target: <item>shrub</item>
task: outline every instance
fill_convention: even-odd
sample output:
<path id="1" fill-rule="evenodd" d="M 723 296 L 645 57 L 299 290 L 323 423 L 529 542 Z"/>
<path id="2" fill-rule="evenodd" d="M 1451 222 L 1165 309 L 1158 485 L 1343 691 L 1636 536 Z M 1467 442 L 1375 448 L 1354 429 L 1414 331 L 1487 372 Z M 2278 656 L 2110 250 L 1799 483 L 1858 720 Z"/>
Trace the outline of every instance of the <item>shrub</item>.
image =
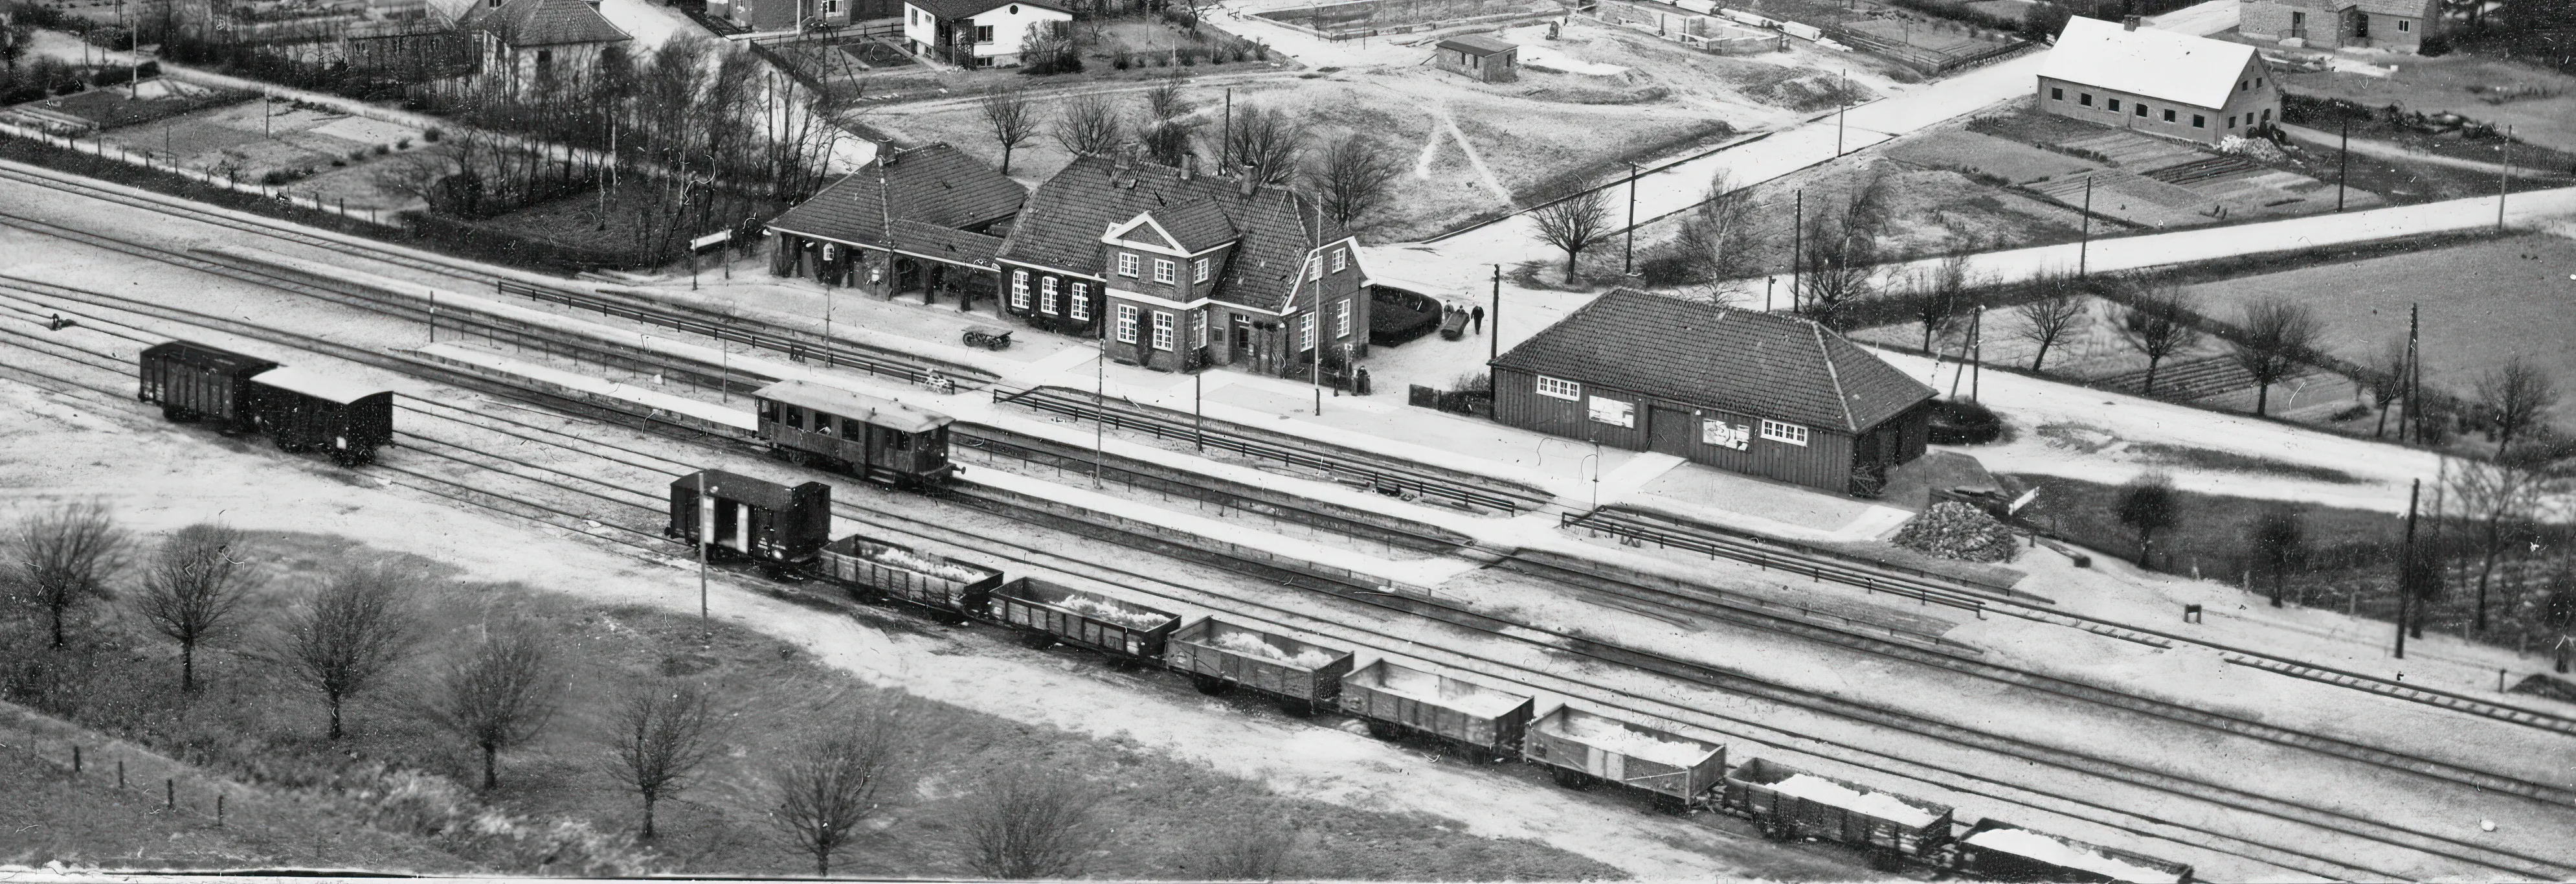
<path id="1" fill-rule="evenodd" d="M 331 159 L 331 165 L 334 167 L 345 167 L 348 161 L 338 158 Z"/>
<path id="2" fill-rule="evenodd" d="M 136 67 L 136 74 L 141 77 L 157 77 L 161 75 L 161 70 L 157 60 L 146 60 Z"/>
<path id="3" fill-rule="evenodd" d="M 260 183 L 271 186 L 280 185 L 290 180 L 288 174 L 285 170 L 273 169 L 263 174 L 259 179 Z"/>
<path id="4" fill-rule="evenodd" d="M 412 144 L 412 140 L 408 138 L 403 138 L 398 141 L 396 145 L 396 149 L 401 149 L 406 150 L 411 148 Z"/>
<path id="5" fill-rule="evenodd" d="M 422 136 L 424 141 L 434 143 L 440 141 L 443 133 L 439 127 L 430 127 L 423 132 Z"/>
<path id="6" fill-rule="evenodd" d="M 2426 36 L 2420 41 L 2418 52 L 2421 56 L 2434 57 L 2448 54 L 2452 49 L 2447 38 L 2439 35 Z"/>
<path id="7" fill-rule="evenodd" d="M 1195 50 L 1180 50 L 1175 53 L 1181 66 L 1195 66 L 1197 55 Z"/>
<path id="8" fill-rule="evenodd" d="M 1648 257 L 1639 264 L 1640 282 L 1651 287 L 1668 287 L 1701 281 L 1697 262 L 1687 255 L 1676 253 L 1665 253 Z"/>
<path id="9" fill-rule="evenodd" d="M 1995 441 L 2002 433 L 2003 421 L 1990 409 L 1975 401 L 1951 399 L 1936 402 L 1930 417 L 1929 441 L 1938 444 L 1981 444 Z"/>
<path id="10" fill-rule="evenodd" d="M 1116 52 L 1112 58 L 1113 67 L 1118 70 L 1126 70 L 1131 68 L 1134 62 L 1131 52 L 1122 49 Z"/>
<path id="11" fill-rule="evenodd" d="M 379 144 L 373 147 L 372 152 L 379 156 L 389 155 L 392 149 L 390 145 Z"/>

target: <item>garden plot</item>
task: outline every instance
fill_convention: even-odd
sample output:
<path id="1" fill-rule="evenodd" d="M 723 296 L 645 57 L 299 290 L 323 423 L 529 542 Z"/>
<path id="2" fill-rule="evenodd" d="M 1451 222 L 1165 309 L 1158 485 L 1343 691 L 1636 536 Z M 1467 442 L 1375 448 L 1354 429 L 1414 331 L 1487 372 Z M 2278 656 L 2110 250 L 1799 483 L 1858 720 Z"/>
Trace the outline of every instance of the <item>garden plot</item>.
<path id="1" fill-rule="evenodd" d="M 102 134 L 107 140 L 169 164 L 244 181 L 293 186 L 285 189 L 303 200 L 318 194 L 327 201 L 344 201 L 353 208 L 394 209 L 415 203 L 414 197 L 383 180 L 387 160 L 400 158 L 430 142 L 422 131 L 382 121 L 285 104 L 245 101 L 171 117 L 157 122 L 114 129 Z"/>
<path id="2" fill-rule="evenodd" d="M 2388 76 L 2370 76 L 2358 73 L 2282 70 L 2277 73 L 2285 93 L 2351 100 L 2371 109 L 2395 104 L 2407 110 L 2428 113 L 2448 111 L 2479 121 L 2512 126 L 2518 139 L 2557 150 L 2576 153 L 2576 78 L 2537 66 L 2478 54 L 2458 54 L 2440 57 L 2401 56 Z"/>

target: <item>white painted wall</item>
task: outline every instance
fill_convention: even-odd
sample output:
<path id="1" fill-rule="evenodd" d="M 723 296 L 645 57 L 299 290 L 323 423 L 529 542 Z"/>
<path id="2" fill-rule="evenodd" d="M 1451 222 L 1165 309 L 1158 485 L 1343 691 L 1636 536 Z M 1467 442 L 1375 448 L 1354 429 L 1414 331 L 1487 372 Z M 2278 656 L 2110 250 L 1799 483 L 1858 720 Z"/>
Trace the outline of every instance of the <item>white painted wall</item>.
<path id="1" fill-rule="evenodd" d="M 993 42 L 976 45 L 974 54 L 979 57 L 1016 56 L 1020 51 L 1023 38 L 1029 26 L 1040 22 L 1071 22 L 1072 16 L 1068 13 L 1026 4 L 1007 4 L 972 17 L 971 22 L 978 27 L 989 26 L 993 28 Z"/>

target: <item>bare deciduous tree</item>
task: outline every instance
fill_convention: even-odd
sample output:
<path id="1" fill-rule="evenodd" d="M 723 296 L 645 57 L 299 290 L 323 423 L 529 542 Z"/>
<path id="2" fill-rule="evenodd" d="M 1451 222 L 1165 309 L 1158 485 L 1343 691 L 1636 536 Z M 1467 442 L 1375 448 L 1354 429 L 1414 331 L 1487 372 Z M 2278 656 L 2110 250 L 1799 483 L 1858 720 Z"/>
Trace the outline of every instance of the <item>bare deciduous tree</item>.
<path id="1" fill-rule="evenodd" d="M 1566 277 L 1569 282 L 1577 281 L 1579 274 L 1577 263 L 1581 252 L 1608 238 L 1610 227 L 1607 196 L 1604 190 L 1592 189 L 1550 203 L 1530 212 L 1542 241 L 1566 253 Z"/>
<path id="2" fill-rule="evenodd" d="M 978 102 L 984 122 L 1002 149 L 1003 155 L 999 170 L 1007 176 L 1013 151 L 1036 135 L 1038 121 L 1024 89 L 997 87 L 988 90 Z"/>
<path id="3" fill-rule="evenodd" d="M 1103 156 L 1113 153 L 1124 144 L 1126 137 L 1124 125 L 1113 103 L 1105 96 L 1093 94 L 1075 96 L 1065 103 L 1063 110 L 1051 125 L 1051 138 L 1063 149 L 1074 156 Z"/>
<path id="4" fill-rule="evenodd" d="M 93 501 L 68 503 L 53 509 L 24 516 L 0 538 L 0 553 L 8 557 L 0 566 L 0 589 L 21 603 L 35 607 L 49 618 L 52 647 L 61 648 L 67 644 L 67 619 L 80 605 L 114 596 L 108 582 L 128 564 L 129 534 L 117 524 L 105 504 Z"/>
<path id="5" fill-rule="evenodd" d="M 1685 217 L 1676 241 L 1697 270 L 1719 285 L 1758 272 L 1753 253 L 1756 235 L 1750 188 L 1736 186 L 1727 170 L 1721 169 L 1712 175 L 1704 200 Z"/>
<path id="6" fill-rule="evenodd" d="M 1261 184 L 1282 184 L 1293 180 L 1299 169 L 1299 159 L 1306 149 L 1307 133 L 1304 126 L 1277 109 L 1257 110 L 1248 108 L 1235 114 L 1226 136 L 1226 152 L 1237 167 L 1249 167 L 1249 173 Z"/>
<path id="7" fill-rule="evenodd" d="M 2152 396 L 2154 378 L 2162 361 L 2170 355 L 2193 346 L 2200 340 L 2200 331 L 2190 323 L 2191 309 L 2187 297 L 2179 287 L 2168 284 L 2153 284 L 2141 288 L 2123 311 L 2123 323 L 2129 342 L 2150 360 L 2140 395 Z"/>
<path id="8" fill-rule="evenodd" d="M 2367 383 L 2378 410 L 2378 417 L 2374 432 L 2374 439 L 2384 436 L 2390 406 L 2406 393 L 2409 349 L 2407 339 L 2402 336 L 2390 338 L 2369 360 Z"/>
<path id="9" fill-rule="evenodd" d="M 1188 80 L 1180 73 L 1176 71 L 1170 75 L 1158 81 L 1144 93 L 1143 97 L 1149 115 L 1153 120 L 1164 121 L 1176 119 L 1188 113 L 1191 109 L 1183 93 Z"/>
<path id="10" fill-rule="evenodd" d="M 2483 534 L 2474 612 L 2474 629 L 2483 632 L 2487 626 L 2488 588 L 2501 549 L 2506 524 L 2522 524 L 2540 514 L 2542 502 L 2560 494 L 2567 477 L 2550 463 L 2533 463 L 2523 458 L 2501 458 L 2494 463 L 2454 458 L 2444 471 L 2447 493 L 2462 514 L 2482 524 Z"/>
<path id="11" fill-rule="evenodd" d="M 2267 414 L 2269 387 L 2291 376 L 2303 359 L 2311 358 L 2311 349 L 2324 327 L 2307 306 L 2277 299 L 2265 299 L 2245 305 L 2241 339 L 2232 343 L 2235 361 L 2251 375 L 2258 385 L 2257 416 Z"/>
<path id="12" fill-rule="evenodd" d="M 767 777 L 779 800 L 771 820 L 801 853 L 813 858 L 817 875 L 828 876 L 831 860 L 857 837 L 861 826 L 882 809 L 881 797 L 901 793 L 892 783 L 912 749 L 909 705 L 900 696 L 867 704 L 830 729 L 792 746 Z"/>
<path id="13" fill-rule="evenodd" d="M 288 615 L 281 655 L 294 676 L 322 693 L 330 710 L 329 739 L 342 737 L 344 703 L 371 688 L 410 648 L 414 630 L 406 606 L 419 581 L 413 573 L 389 562 L 345 567 L 325 580 L 298 609 Z"/>
<path id="14" fill-rule="evenodd" d="M 200 643 L 222 625 L 245 594 L 264 582 L 264 576 L 244 555 L 242 532 L 227 526 L 203 523 L 183 527 L 160 546 L 144 575 L 135 609 L 153 628 L 180 644 L 182 651 L 182 692 L 195 692 L 194 652 Z"/>
<path id="15" fill-rule="evenodd" d="M 641 839 L 649 841 L 656 837 L 655 812 L 657 803 L 682 791 L 717 748 L 718 718 L 712 693 L 695 681 L 647 682 L 631 690 L 616 709 L 612 722 L 611 773 L 644 799 Z"/>
<path id="16" fill-rule="evenodd" d="M 2504 363 L 2482 373 L 2474 386 L 2477 399 L 2495 428 L 2500 456 L 2508 450 L 2515 436 L 2542 421 L 2558 402 L 2560 395 L 2547 371 L 2523 356 L 2515 355 Z"/>
<path id="17" fill-rule="evenodd" d="M 1141 130 L 1140 144 L 1150 161 L 1167 166 L 1179 167 L 1193 151 L 1196 128 L 1190 121 L 1181 118 L 1147 122 Z"/>
<path id="18" fill-rule="evenodd" d="M 1887 224 L 1887 189 L 1884 179 L 1873 171 L 1853 186 L 1840 207 L 1819 211 L 1808 218 L 1800 259 L 1802 288 L 1798 311 L 1828 328 L 1847 332 L 1853 308 L 1874 293 L 1878 259 L 1877 240 Z"/>
<path id="19" fill-rule="evenodd" d="M 957 843 L 969 868 L 979 875 L 1006 880 L 1068 878 L 1078 875 L 1090 850 L 1103 837 L 1096 823 L 1097 792 L 1074 774 L 1059 770 L 1020 766 L 996 771 L 967 803 Z"/>
<path id="20" fill-rule="evenodd" d="M 2303 561 L 2308 548 L 2303 517 L 2298 509 L 2285 507 L 2266 511 L 2257 518 L 2250 539 L 2254 551 L 2265 563 L 2272 576 L 2270 603 L 2272 607 L 2282 607 L 2286 575 Z"/>
<path id="21" fill-rule="evenodd" d="M 2081 324 L 2088 311 L 2082 295 L 2068 286 L 2061 285 L 2058 289 L 2015 308 L 2025 323 L 2017 333 L 2025 340 L 2038 346 L 2031 368 L 2035 372 L 2041 370 L 2045 358 L 2051 348 Z"/>
<path id="22" fill-rule="evenodd" d="M 2139 534 L 2141 547 L 2138 563 L 2141 568 L 2148 567 L 2154 533 L 2174 526 L 2178 521 L 2179 498 L 2170 475 L 2161 471 L 2149 471 L 2133 478 L 2118 491 L 2114 504 L 2114 514 L 2121 523 Z"/>
<path id="23" fill-rule="evenodd" d="M 1393 181 L 1402 171 L 1401 165 L 1383 143 L 1365 134 L 1353 132 L 1332 141 L 1318 154 L 1309 172 L 1310 184 L 1320 196 L 1327 212 L 1346 228 L 1352 226 L 1358 219 L 1385 204 L 1391 194 Z"/>
<path id="24" fill-rule="evenodd" d="M 483 766 L 483 789 L 497 788 L 497 753 L 530 742 L 554 716 L 562 682 L 542 631 L 532 623 L 516 622 L 485 627 L 482 637 L 446 666 L 422 710 L 430 721 L 479 750 Z"/>
<path id="25" fill-rule="evenodd" d="M 1913 278 L 1906 304 L 1914 318 L 1922 325 L 1922 350 L 1928 354 L 1933 352 L 1933 339 L 1968 309 L 1965 291 L 1967 286 L 1966 253 L 1946 257 L 1929 272 Z"/>

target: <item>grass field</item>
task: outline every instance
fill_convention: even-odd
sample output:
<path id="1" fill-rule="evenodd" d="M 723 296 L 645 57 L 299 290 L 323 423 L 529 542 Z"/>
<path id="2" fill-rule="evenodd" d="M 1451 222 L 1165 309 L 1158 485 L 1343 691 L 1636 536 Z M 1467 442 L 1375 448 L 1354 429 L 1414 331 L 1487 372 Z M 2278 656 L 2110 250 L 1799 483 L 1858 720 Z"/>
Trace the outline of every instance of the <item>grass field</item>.
<path id="1" fill-rule="evenodd" d="M 2375 109 L 2395 102 L 2406 109 L 2428 113 L 2448 110 L 2476 120 L 2514 126 L 2516 137 L 2539 145 L 2576 154 L 2576 78 L 2533 65 L 2471 53 L 2437 57 L 2403 56 L 2395 58 L 2396 72 L 2384 78 L 2354 73 L 2284 71 L 2278 74 L 2285 92 L 2351 100 Z M 2549 97 L 2489 103 L 2496 87 L 2530 87 Z"/>
<path id="2" fill-rule="evenodd" d="M 325 710 L 317 695 L 288 681 L 262 648 L 288 591 L 340 562 L 377 555 L 332 536 L 258 534 L 250 554 L 279 577 L 239 613 L 246 632 L 199 656 L 207 689 L 194 699 L 178 699 L 175 648 L 119 619 L 95 627 L 98 672 L 78 719 L 263 785 L 316 787 L 376 783 L 379 766 L 426 772 L 443 781 L 475 782 L 478 758 L 464 743 L 428 726 L 413 702 L 426 694 L 433 665 L 470 641 L 479 624 L 524 617 L 541 626 L 570 686 L 552 723 L 532 745 L 501 756 L 502 787 L 478 798 L 436 783 L 428 794 L 517 814 L 527 832 L 568 820 L 601 834 L 585 848 L 591 858 L 617 856 L 637 823 L 639 802 L 604 769 L 603 723 L 625 686 L 660 673 L 709 682 L 730 709 L 720 751 L 696 788 L 662 805 L 652 867 L 670 872 L 767 876 L 808 873 L 812 864 L 783 844 L 765 820 L 773 801 L 763 778 L 785 747 L 858 703 L 887 699 L 882 691 L 807 658 L 792 645 L 737 627 L 647 609 L 595 607 L 533 587 L 433 580 L 413 605 L 423 641 L 387 684 L 351 707 L 347 739 L 324 741 Z M 1073 772 L 1096 786 L 1109 830 L 1088 871 L 1105 878 L 1191 878 L 1203 873 L 1211 852 L 1255 827 L 1292 827 L 1301 834 L 1291 865 L 1296 878 L 1566 879 L 1616 877 L 1617 870 L 1533 843 L 1474 837 L 1441 820 L 1278 797 L 1260 784 L 1145 752 L 1121 739 L 1097 740 L 922 701 L 914 707 L 906 788 L 834 870 L 840 874 L 899 878 L 967 875 L 953 845 L 959 811 L 987 773 L 1022 764 Z M 883 630 L 935 634 L 954 642 L 962 666 L 979 654 L 1032 655 L 1069 668 L 1100 667 L 1100 675 L 1176 702 L 1209 703 L 1176 678 L 1112 672 L 1074 653 L 1028 651 L 983 630 L 956 630 L 873 609 L 858 614 Z M 529 856 L 522 840 L 468 837 L 448 829 L 442 842 L 479 867 L 503 873 L 577 872 L 571 859 Z M 37 852 L 128 850 L 122 835 L 51 843 Z M 1257 700 L 1236 698 L 1244 715 L 1279 715 Z"/>

